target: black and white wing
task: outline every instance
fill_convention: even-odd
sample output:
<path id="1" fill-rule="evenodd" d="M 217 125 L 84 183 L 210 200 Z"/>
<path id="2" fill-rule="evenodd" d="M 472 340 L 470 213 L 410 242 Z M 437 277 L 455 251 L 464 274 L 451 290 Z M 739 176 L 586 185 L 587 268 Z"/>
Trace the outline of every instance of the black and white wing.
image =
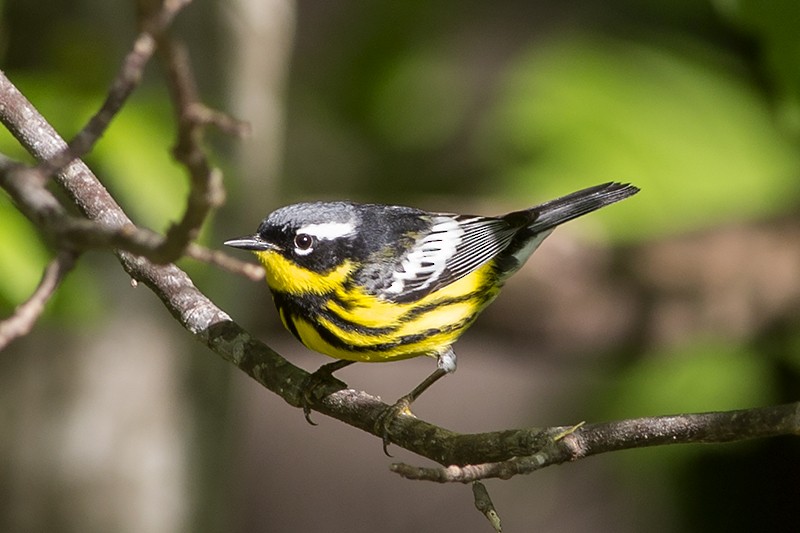
<path id="1" fill-rule="evenodd" d="M 392 273 L 391 284 L 382 291 L 385 297 L 400 302 L 416 300 L 471 273 L 507 247 L 518 229 L 502 219 L 459 215 L 433 215 L 430 231 L 419 238 Z"/>

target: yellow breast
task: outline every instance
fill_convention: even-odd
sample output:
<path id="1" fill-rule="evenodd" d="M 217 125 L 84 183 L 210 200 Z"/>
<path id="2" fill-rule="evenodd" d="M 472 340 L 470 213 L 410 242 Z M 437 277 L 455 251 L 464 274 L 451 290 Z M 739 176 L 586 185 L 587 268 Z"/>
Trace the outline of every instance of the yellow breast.
<path id="1" fill-rule="evenodd" d="M 257 254 L 267 270 L 267 282 L 273 291 L 300 298 L 304 295 L 328 295 L 319 311 L 312 316 L 301 316 L 281 307 L 281 318 L 288 329 L 294 330 L 301 341 L 308 348 L 338 359 L 373 362 L 395 360 L 424 355 L 435 355 L 450 346 L 472 323 L 478 314 L 498 293 L 497 279 L 491 264 L 487 264 L 466 276 L 414 302 L 397 303 L 368 294 L 361 288 L 344 285 L 354 266 L 348 261 L 327 274 L 318 274 L 297 266 L 276 252 L 266 251 Z"/>

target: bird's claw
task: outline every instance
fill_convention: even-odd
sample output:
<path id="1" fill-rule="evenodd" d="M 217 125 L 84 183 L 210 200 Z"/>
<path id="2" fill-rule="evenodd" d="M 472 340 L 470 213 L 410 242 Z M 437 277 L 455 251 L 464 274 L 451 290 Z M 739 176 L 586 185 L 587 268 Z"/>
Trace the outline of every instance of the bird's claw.
<path id="1" fill-rule="evenodd" d="M 315 392 L 321 383 L 320 379 L 316 372 L 309 375 L 301 386 L 301 400 L 304 416 L 306 420 L 309 424 L 314 426 L 319 425 L 311 419 L 311 406 L 315 400 Z"/>
<path id="2" fill-rule="evenodd" d="M 306 404 L 307 400 L 304 393 L 303 403 L 304 401 L 303 409 L 304 417 L 307 422 L 311 425 L 313 426 L 317 426 L 318 424 L 312 420 L 310 415 L 311 413 L 311 409 L 310 405 Z"/>
<path id="3" fill-rule="evenodd" d="M 375 424 L 375 433 L 382 437 L 383 452 L 387 457 L 393 457 L 388 452 L 388 447 L 391 443 L 391 439 L 389 434 L 393 421 L 400 416 L 414 416 L 410 409 L 412 399 L 408 396 L 403 396 L 394 404 L 386 408 L 378 417 Z"/>
<path id="4" fill-rule="evenodd" d="M 311 419 L 312 406 L 324 396 L 320 389 L 329 383 L 333 378 L 332 371 L 324 365 L 307 376 L 301 386 L 301 402 L 305 419 L 310 424 L 314 426 L 319 425 Z"/>

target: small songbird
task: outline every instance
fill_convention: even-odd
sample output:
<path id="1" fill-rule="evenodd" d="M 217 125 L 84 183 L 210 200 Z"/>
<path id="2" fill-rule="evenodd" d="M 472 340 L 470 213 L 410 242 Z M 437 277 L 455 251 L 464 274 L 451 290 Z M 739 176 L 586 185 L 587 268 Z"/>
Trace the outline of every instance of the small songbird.
<path id="1" fill-rule="evenodd" d="M 343 202 L 300 203 L 279 208 L 262 221 L 255 234 L 224 242 L 228 246 L 253 251 L 265 268 L 266 279 L 283 324 L 305 347 L 340 360 L 323 366 L 315 374 L 328 374 L 354 362 L 386 362 L 426 355 L 437 358 L 437 370 L 394 405 L 383 423 L 384 445 L 388 443 L 388 425 L 395 416 L 408 410 L 411 403 L 435 381 L 456 369 L 456 356 L 451 346 L 498 294 L 505 281 L 518 270 L 556 226 L 638 193 L 637 186 L 613 182 L 591 187 L 536 206 L 497 217 L 428 212 L 411 207 Z"/>

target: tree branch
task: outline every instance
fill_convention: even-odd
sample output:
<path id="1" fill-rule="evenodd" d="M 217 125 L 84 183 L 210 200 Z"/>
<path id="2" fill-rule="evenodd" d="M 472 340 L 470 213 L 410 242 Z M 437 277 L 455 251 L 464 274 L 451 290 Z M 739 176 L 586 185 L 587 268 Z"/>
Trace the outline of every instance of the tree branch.
<path id="1" fill-rule="evenodd" d="M 0 322 L 0 352 L 4 349 L 10 342 L 29 333 L 43 312 L 46 305 L 65 276 L 73 267 L 77 256 L 76 252 L 61 250 L 45 269 L 41 280 L 37 288 L 28 300 L 18 306 L 10 317 Z"/>
<path id="2" fill-rule="evenodd" d="M 562 437 L 556 437 L 535 453 L 499 462 L 437 468 L 420 468 L 401 463 L 393 464 L 391 469 L 405 478 L 441 482 L 455 482 L 466 483 L 488 478 L 507 479 L 516 475 L 532 473 L 542 468 L 607 452 L 671 444 L 706 443 L 720 443 L 783 435 L 800 435 L 800 401 L 790 404 L 724 412 L 716 412 L 650 417 L 583 425 L 573 431 L 566 431 Z"/>
<path id="3" fill-rule="evenodd" d="M 138 228 L 129 222 L 117 227 L 110 227 L 97 222 L 69 215 L 56 197 L 47 189 L 42 181 L 38 170 L 12 161 L 0 155 L 0 186 L 6 190 L 14 201 L 19 210 L 38 226 L 40 230 L 64 248 L 80 250 L 95 248 L 112 248 L 124 250 L 140 255 L 147 256 L 160 246 L 164 238 L 148 230 Z"/>

